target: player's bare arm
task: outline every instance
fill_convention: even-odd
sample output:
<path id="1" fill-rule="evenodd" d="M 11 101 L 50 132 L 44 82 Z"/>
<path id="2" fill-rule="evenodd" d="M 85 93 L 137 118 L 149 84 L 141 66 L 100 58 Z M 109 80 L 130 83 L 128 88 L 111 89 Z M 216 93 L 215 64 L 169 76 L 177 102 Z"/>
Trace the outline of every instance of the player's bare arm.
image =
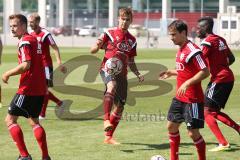
<path id="1" fill-rule="evenodd" d="M 186 91 L 188 88 L 190 86 L 200 82 L 204 79 L 208 77 L 210 74 L 208 69 L 206 68 L 205 68 L 200 71 L 194 76 L 186 81 L 181 85 L 177 91 L 178 96 L 184 96 L 186 92 Z"/>
<path id="2" fill-rule="evenodd" d="M 91 48 L 90 50 L 91 54 L 93 54 L 97 53 L 102 46 L 103 44 L 103 42 L 101 38 L 98 38 L 96 42 Z"/>
<path id="3" fill-rule="evenodd" d="M 228 60 L 229 66 L 233 64 L 235 61 L 235 57 L 231 51 L 228 55 Z"/>
<path id="4" fill-rule="evenodd" d="M 58 68 L 59 66 L 62 73 L 66 73 L 67 72 L 67 68 L 63 65 L 62 64 L 60 53 L 58 46 L 55 44 L 51 45 L 51 46 L 54 51 L 58 66 Z"/>
<path id="5" fill-rule="evenodd" d="M 139 82 L 143 82 L 144 80 L 144 76 L 140 74 L 140 73 L 137 68 L 134 58 L 135 57 L 131 57 L 130 59 L 129 57 L 128 65 L 132 72 L 138 77 L 139 81 Z"/>
<path id="6" fill-rule="evenodd" d="M 24 73 L 25 72 L 30 68 L 31 63 L 30 61 L 26 61 L 20 64 L 16 67 L 10 70 L 9 70 L 4 73 L 3 73 L 2 77 L 2 81 L 5 83 L 8 83 L 8 80 L 10 76 L 12 76 Z"/>
<path id="7" fill-rule="evenodd" d="M 172 76 L 177 76 L 177 71 L 175 70 L 166 70 L 168 71 L 161 72 L 159 75 L 159 80 L 164 79 L 166 79 Z"/>

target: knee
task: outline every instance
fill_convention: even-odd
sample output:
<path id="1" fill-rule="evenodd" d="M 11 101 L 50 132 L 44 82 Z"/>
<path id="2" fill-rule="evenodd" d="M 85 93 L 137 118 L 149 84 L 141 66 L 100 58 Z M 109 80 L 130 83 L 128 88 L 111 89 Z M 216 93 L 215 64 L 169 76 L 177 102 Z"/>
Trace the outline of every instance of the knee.
<path id="1" fill-rule="evenodd" d="M 217 112 L 215 111 L 213 111 L 206 109 L 204 111 L 204 116 L 207 121 L 210 117 L 216 118 L 215 117 L 217 116 Z"/>
<path id="2" fill-rule="evenodd" d="M 29 124 L 32 128 L 38 124 L 39 123 L 29 122 Z"/>
<path id="3" fill-rule="evenodd" d="M 192 139 L 195 140 L 199 139 L 201 135 L 200 134 L 198 130 L 193 131 L 189 130 L 188 132 L 188 136 Z"/>
<path id="4" fill-rule="evenodd" d="M 167 126 L 168 132 L 173 133 L 174 133 L 178 132 L 178 128 L 177 127 L 173 125 L 167 124 Z"/>
<path id="5" fill-rule="evenodd" d="M 107 90 L 108 93 L 115 94 L 116 90 L 115 86 L 110 86 L 112 87 L 108 87 Z"/>
<path id="6" fill-rule="evenodd" d="M 211 128 L 212 126 L 216 126 L 217 124 L 217 122 L 215 118 L 216 114 L 212 113 L 207 113 L 203 114 L 205 115 L 205 121 L 207 125 Z"/>
<path id="7" fill-rule="evenodd" d="M 188 132 L 188 136 L 192 139 L 194 139 L 195 136 L 193 132 L 189 131 Z"/>
<path id="8" fill-rule="evenodd" d="M 114 94 L 116 90 L 116 84 L 112 82 L 109 82 L 107 85 L 107 92 Z"/>
<path id="9" fill-rule="evenodd" d="M 30 126 L 33 127 L 39 124 L 39 122 L 38 118 L 29 118 L 28 121 Z"/>
<path id="10" fill-rule="evenodd" d="M 208 110 L 204 110 L 204 115 L 205 121 L 207 121 L 209 117 L 210 113 Z"/>
<path id="11" fill-rule="evenodd" d="M 217 108 L 208 107 L 204 107 L 204 116 L 210 115 L 215 116 L 221 111 Z"/>
<path id="12" fill-rule="evenodd" d="M 17 122 L 10 116 L 7 116 L 5 119 L 5 123 L 7 127 Z"/>
<path id="13" fill-rule="evenodd" d="M 115 109 L 115 113 L 122 114 L 124 110 L 124 106 L 119 105 L 119 107 L 118 105 Z"/>

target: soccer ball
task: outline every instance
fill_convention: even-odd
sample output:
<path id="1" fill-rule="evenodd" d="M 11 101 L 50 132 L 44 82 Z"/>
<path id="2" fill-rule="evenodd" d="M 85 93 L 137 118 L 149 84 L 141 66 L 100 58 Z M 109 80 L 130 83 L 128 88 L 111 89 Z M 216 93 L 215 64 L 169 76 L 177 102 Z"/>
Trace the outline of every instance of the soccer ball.
<path id="1" fill-rule="evenodd" d="M 163 156 L 159 155 L 155 155 L 151 157 L 151 160 L 166 160 Z"/>
<path id="2" fill-rule="evenodd" d="M 122 70 L 123 65 L 121 61 L 122 60 L 117 59 L 119 58 L 114 57 L 113 58 L 109 58 L 106 62 L 104 68 L 105 71 L 110 75 L 115 75 L 119 74 Z"/>

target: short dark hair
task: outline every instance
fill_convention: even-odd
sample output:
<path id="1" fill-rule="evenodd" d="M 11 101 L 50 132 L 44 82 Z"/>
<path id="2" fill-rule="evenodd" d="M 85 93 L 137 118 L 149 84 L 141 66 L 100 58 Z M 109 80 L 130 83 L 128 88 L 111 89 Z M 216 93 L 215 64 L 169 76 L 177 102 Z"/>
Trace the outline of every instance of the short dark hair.
<path id="1" fill-rule="evenodd" d="M 199 23 L 203 21 L 205 21 L 206 27 L 206 31 L 207 33 L 211 33 L 213 28 L 214 24 L 213 18 L 209 16 L 205 16 L 207 17 L 203 17 L 198 20 L 198 24 Z"/>
<path id="2" fill-rule="evenodd" d="M 24 15 L 20 14 L 13 14 L 9 16 L 9 20 L 15 19 L 15 18 L 19 19 L 19 20 L 21 24 L 25 24 L 27 28 L 27 22 L 28 24 L 27 19 Z"/>
<path id="3" fill-rule="evenodd" d="M 176 29 L 180 34 L 182 31 L 186 31 L 186 36 L 188 32 L 188 27 L 186 23 L 182 20 L 174 20 L 170 25 L 169 23 L 168 29 Z"/>

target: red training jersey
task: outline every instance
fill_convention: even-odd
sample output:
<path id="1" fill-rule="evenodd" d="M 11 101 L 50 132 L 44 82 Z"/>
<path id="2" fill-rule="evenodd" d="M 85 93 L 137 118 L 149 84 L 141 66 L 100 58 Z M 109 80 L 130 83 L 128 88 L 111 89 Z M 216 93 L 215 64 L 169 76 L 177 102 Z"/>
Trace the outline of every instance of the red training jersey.
<path id="1" fill-rule="evenodd" d="M 53 66 L 52 59 L 50 53 L 50 47 L 48 46 L 53 45 L 55 45 L 56 44 L 50 32 L 43 28 L 42 27 L 39 33 L 37 33 L 33 31 L 30 34 L 37 38 L 38 42 L 38 53 L 41 53 L 43 55 L 42 58 L 42 59 L 44 66 Z"/>
<path id="2" fill-rule="evenodd" d="M 128 32 L 129 31 L 125 32 L 121 30 L 122 29 L 115 27 L 117 28 L 109 29 L 101 35 L 100 39 L 104 42 L 103 43 L 102 49 L 105 49 L 105 54 L 101 67 L 103 68 L 107 59 L 114 57 L 115 57 L 121 60 L 123 64 L 122 72 L 119 74 L 126 75 L 127 75 L 127 73 L 128 59 L 137 55 L 136 53 L 136 49 L 137 43 L 135 37 Z"/>
<path id="3" fill-rule="evenodd" d="M 222 83 L 230 82 L 234 81 L 234 76 L 232 71 L 229 67 L 228 60 L 228 54 L 231 53 L 231 52 L 224 38 L 214 34 L 209 34 L 201 43 L 201 44 L 203 55 L 206 60 L 209 69 L 211 74 L 211 82 Z"/>
<path id="4" fill-rule="evenodd" d="M 21 74 L 18 92 L 16 93 L 31 96 L 41 96 L 46 94 L 46 82 L 43 64 L 41 63 L 43 62 L 38 60 L 42 58 L 42 55 L 37 53 L 37 47 L 38 43 L 36 39 L 32 36 L 28 34 L 24 34 L 26 35 L 23 35 L 18 44 L 18 63 L 20 64 L 26 61 L 30 61 L 30 68 L 25 72 Z"/>
<path id="5" fill-rule="evenodd" d="M 178 74 L 177 75 L 177 89 L 186 81 L 194 76 L 201 70 L 207 67 L 206 66 L 204 59 L 202 57 L 200 48 L 198 48 L 195 44 L 190 41 L 187 41 L 178 51 L 176 55 L 176 69 Z M 201 86 L 201 82 L 197 83 L 188 87 L 184 96 L 178 96 L 176 93 L 176 98 L 181 101 L 187 103 L 202 103 L 204 100 L 204 96 L 203 91 Z"/>

